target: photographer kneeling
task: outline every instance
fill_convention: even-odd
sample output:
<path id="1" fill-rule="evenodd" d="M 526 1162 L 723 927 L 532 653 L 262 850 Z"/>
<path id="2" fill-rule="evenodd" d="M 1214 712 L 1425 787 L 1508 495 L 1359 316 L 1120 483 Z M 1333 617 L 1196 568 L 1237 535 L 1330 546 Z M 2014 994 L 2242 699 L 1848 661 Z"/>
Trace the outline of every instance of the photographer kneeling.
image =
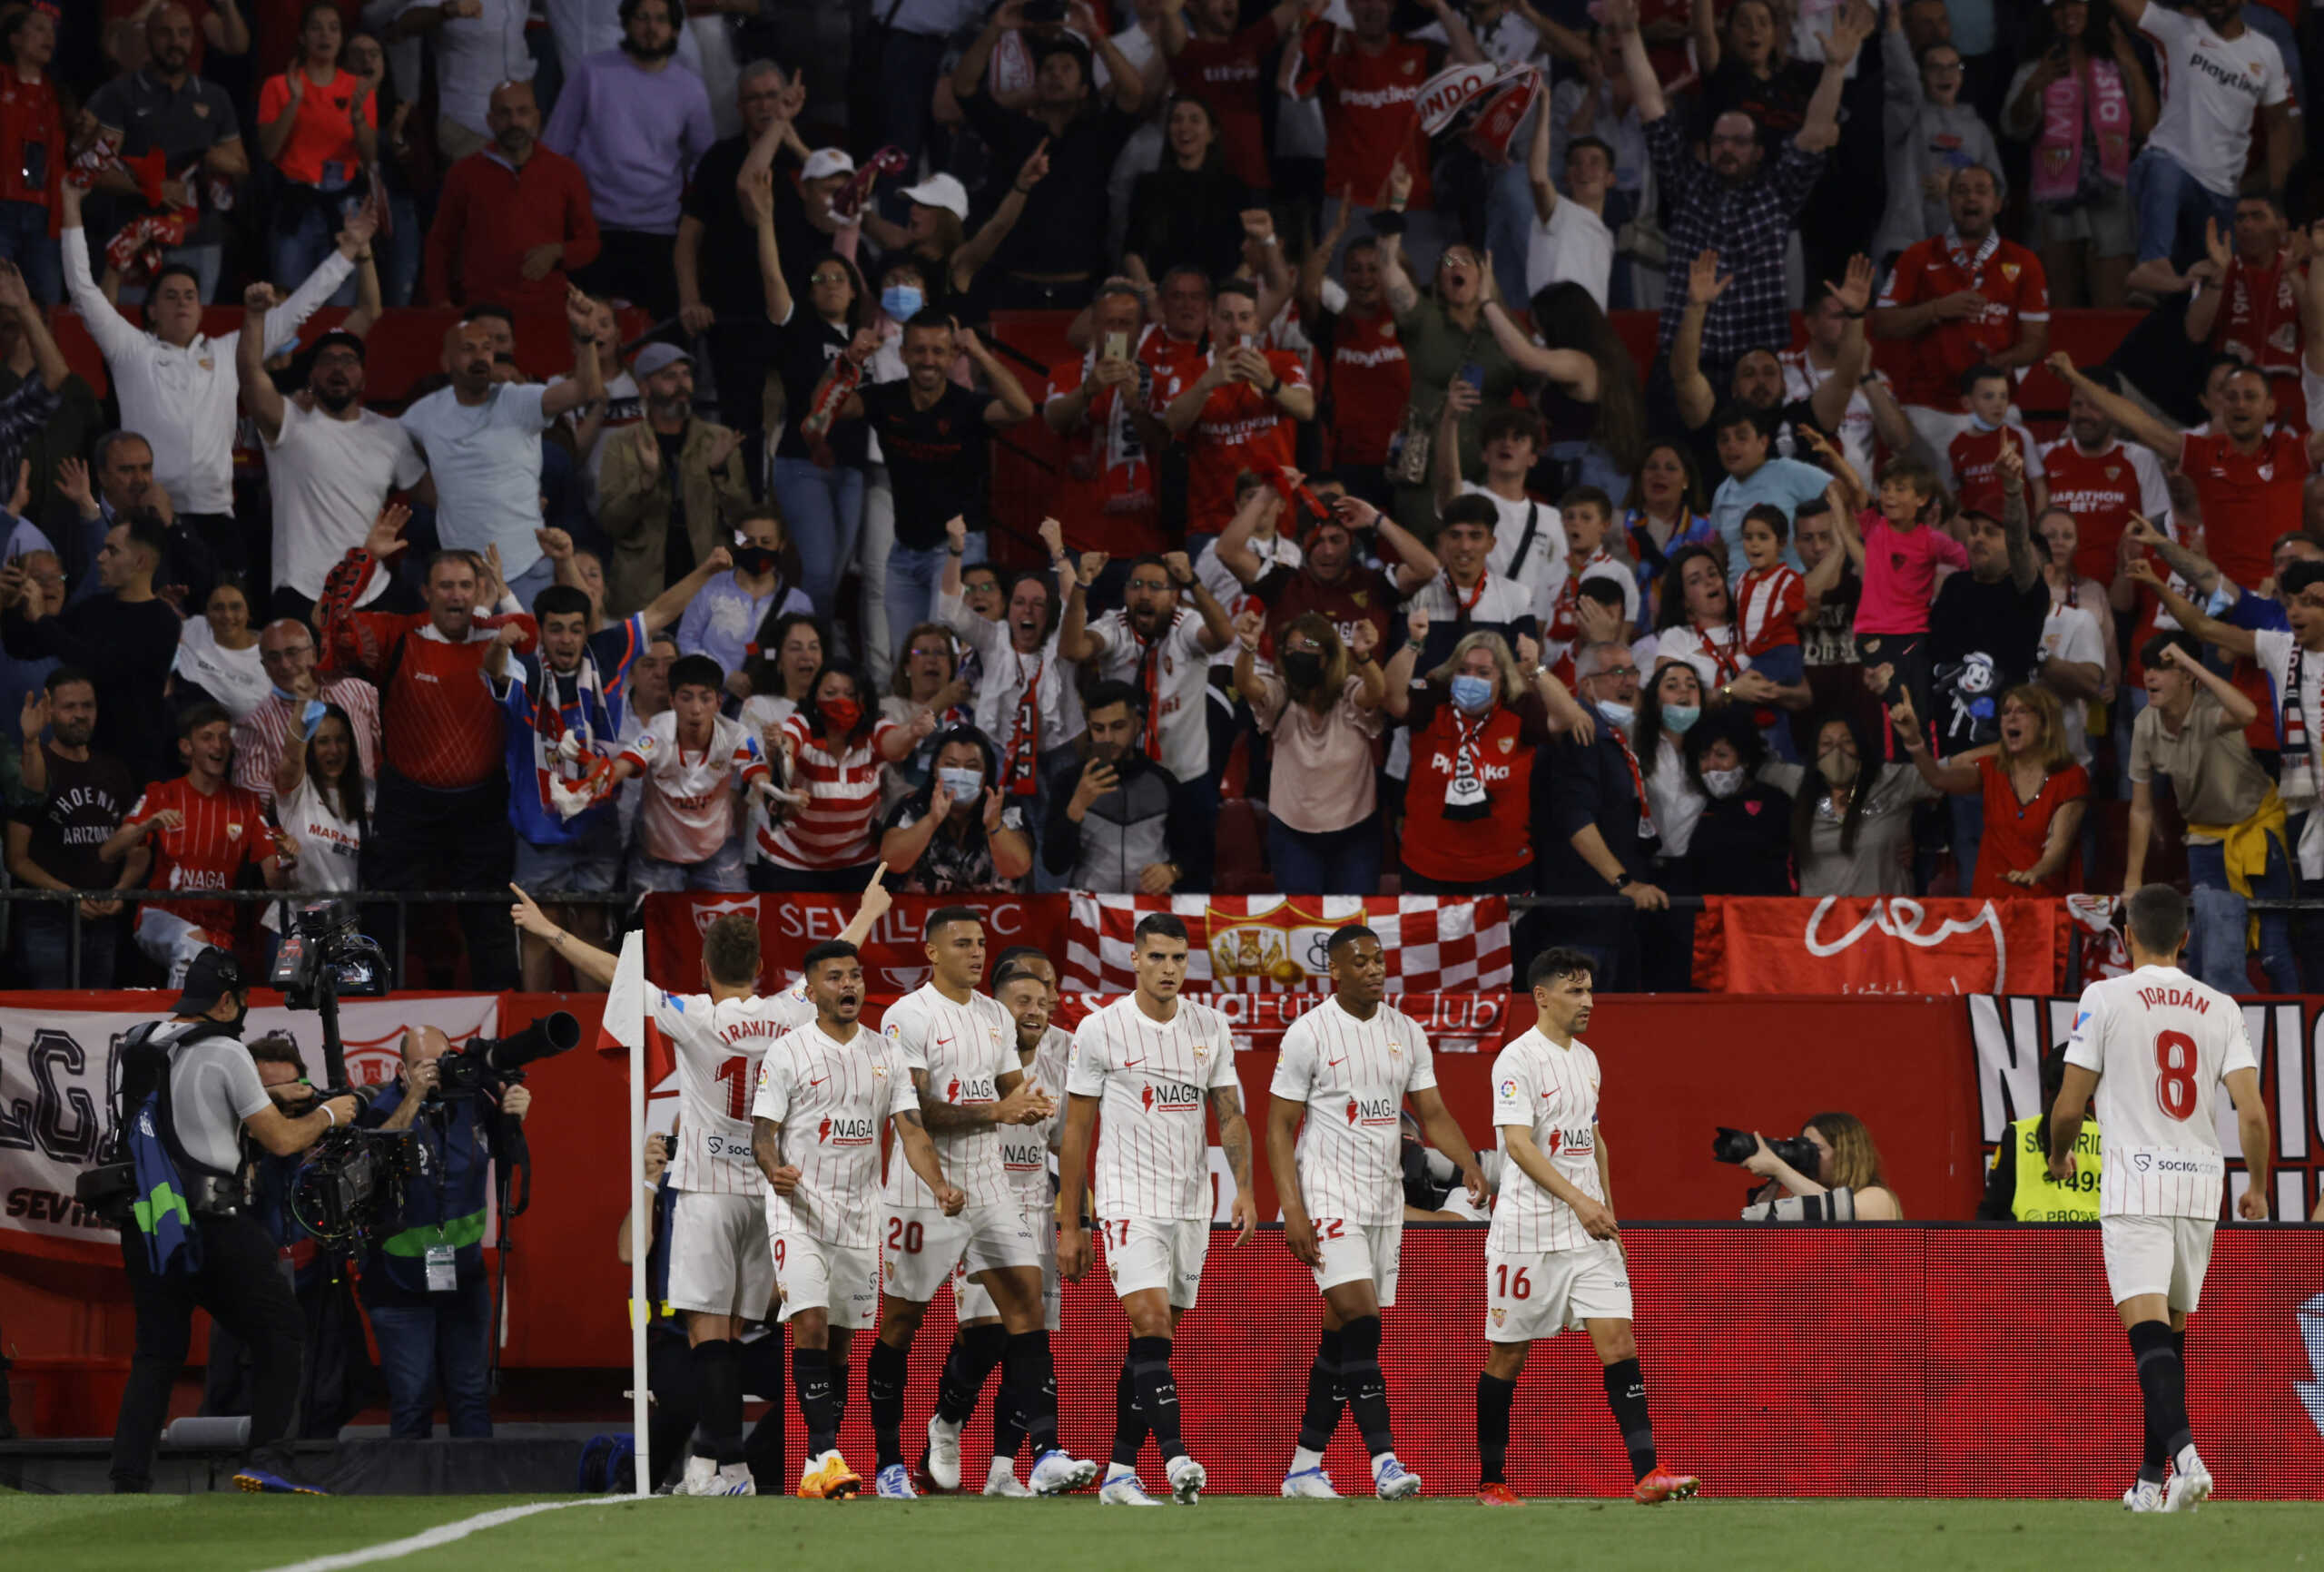
<path id="1" fill-rule="evenodd" d="M 492 1434 L 487 1391 L 491 1314 L 482 1249 L 490 1171 L 499 1119 L 523 1120 L 532 1095 L 522 1084 L 445 1092 L 441 1061 L 451 1046 L 442 1031 L 431 1027 L 409 1029 L 402 1037 L 402 1080 L 377 1097 L 362 1122 L 387 1131 L 409 1131 L 418 1148 L 399 1216 L 390 1217 L 374 1242 L 359 1283 L 389 1395 L 391 1439 L 430 1437 L 438 1371 L 453 1438 L 487 1438 Z"/>
<path id="2" fill-rule="evenodd" d="M 136 1317 L 135 1350 L 117 1420 L 109 1472 L 116 1493 L 144 1493 L 174 1381 L 188 1354 L 193 1311 L 201 1307 L 242 1341 L 251 1357 L 250 1460 L 233 1478 L 245 1492 L 320 1493 L 291 1477 L 290 1439 L 297 1405 L 302 1341 L 301 1312 L 277 1265 L 277 1241 L 253 1213 L 242 1180 L 244 1135 L 276 1156 L 302 1152 L 330 1129 L 358 1115 L 358 1098 L 340 1095 L 293 1119 L 275 1105 L 240 1036 L 247 1009 L 247 989 L 232 957 L 213 947 L 193 958 L 170 1021 L 134 1028 L 121 1044 L 123 1076 L 116 1129 L 136 1177 L 119 1194 L 135 1208 L 121 1229 L 122 1247 Z"/>
<path id="3" fill-rule="evenodd" d="M 1748 1221 L 1899 1221 L 1903 1215 L 1897 1196 L 1886 1184 L 1878 1152 L 1866 1127 L 1854 1115 L 1824 1112 L 1807 1119 L 1798 1138 L 1770 1145 L 1754 1132 L 1749 1152 L 1720 1156 L 1772 1183 L 1755 1193 L 1742 1215 Z M 1812 1177 L 1801 1171 L 1804 1164 L 1815 1168 Z"/>

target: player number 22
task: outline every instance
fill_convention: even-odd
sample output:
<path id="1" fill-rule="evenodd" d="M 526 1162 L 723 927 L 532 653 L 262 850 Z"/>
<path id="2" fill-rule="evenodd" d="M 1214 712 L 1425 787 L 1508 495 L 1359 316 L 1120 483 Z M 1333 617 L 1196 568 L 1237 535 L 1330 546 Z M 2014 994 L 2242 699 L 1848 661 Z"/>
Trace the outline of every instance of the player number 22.
<path id="1" fill-rule="evenodd" d="M 2197 1105 L 2196 1073 L 2199 1060 L 2197 1046 L 2191 1037 L 2181 1031 L 2164 1031 L 2157 1037 L 2154 1046 L 2157 1067 L 2156 1094 L 2161 1112 L 2176 1122 L 2191 1118 Z"/>

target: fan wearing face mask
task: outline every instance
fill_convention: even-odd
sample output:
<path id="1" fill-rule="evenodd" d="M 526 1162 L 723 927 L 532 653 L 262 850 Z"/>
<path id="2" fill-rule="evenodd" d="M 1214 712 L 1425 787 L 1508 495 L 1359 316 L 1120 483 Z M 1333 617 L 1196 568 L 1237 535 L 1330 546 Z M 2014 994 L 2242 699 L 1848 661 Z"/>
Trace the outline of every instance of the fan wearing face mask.
<path id="1" fill-rule="evenodd" d="M 972 725 L 955 724 L 937 734 L 934 768 L 927 782 L 891 811 L 883 822 L 880 854 L 890 869 L 890 888 L 901 892 L 938 895 L 1002 892 L 1016 889 L 1033 864 L 1032 844 L 1024 825 L 1024 805 L 996 790 L 997 759 L 993 743 Z"/>
<path id="2" fill-rule="evenodd" d="M 1791 801 L 1786 791 L 1758 778 L 1767 758 L 1766 742 L 1747 711 L 1732 709 L 1707 715 L 1689 732 L 1684 751 L 1687 774 L 1699 785 L 1706 800 L 1693 831 L 1687 857 L 1688 880 L 1693 889 L 1705 895 L 1786 896 L 1791 894 Z"/>
<path id="3" fill-rule="evenodd" d="M 1939 794 L 1907 761 L 1882 763 L 1882 728 L 1863 709 L 1821 717 L 1807 733 L 1814 741 L 1810 761 L 1805 765 L 1771 764 L 1764 778 L 1790 795 L 1790 840 L 1800 896 L 1873 896 L 1912 893 L 1912 809 Z"/>

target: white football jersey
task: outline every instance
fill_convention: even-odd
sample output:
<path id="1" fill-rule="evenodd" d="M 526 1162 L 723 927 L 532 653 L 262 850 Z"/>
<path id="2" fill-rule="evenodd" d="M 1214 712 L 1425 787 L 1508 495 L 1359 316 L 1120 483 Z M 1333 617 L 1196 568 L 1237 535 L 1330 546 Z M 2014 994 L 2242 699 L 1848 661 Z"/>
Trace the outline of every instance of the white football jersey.
<path id="1" fill-rule="evenodd" d="M 1334 997 L 1300 1016 L 1285 1033 L 1270 1090 L 1272 1096 L 1305 1104 L 1307 1111 L 1295 1149 L 1300 1189 L 1309 1217 L 1377 1224 L 1403 1218 L 1401 1108 L 1407 1092 L 1435 1086 L 1432 1053 L 1424 1034 L 1413 1019 L 1382 1004 L 1368 1021 L 1355 1019 Z"/>
<path id="2" fill-rule="evenodd" d="M 1156 1022 L 1144 1014 L 1134 993 L 1088 1016 L 1076 1034 L 1068 1084 L 1069 1094 L 1100 1099 L 1096 1163 L 1096 1213 L 1100 1219 L 1209 1219 L 1214 1213 L 1209 1174 L 1206 1105 L 1211 1089 L 1236 1087 L 1231 1032 L 1223 1014 L 1181 997 L 1170 1022 Z"/>
<path id="3" fill-rule="evenodd" d="M 816 1011 L 801 981 L 779 995 L 714 1001 L 709 995 L 679 996 L 650 988 L 649 998 L 655 1025 L 675 1048 L 680 1103 L 676 1151 L 672 1163 L 672 1185 L 680 1191 L 763 1195 L 765 1184 L 752 1154 L 751 1104 L 762 1056 L 773 1041 L 790 1029 L 814 1021 Z"/>
<path id="4" fill-rule="evenodd" d="M 1050 1212 L 1052 1198 L 1049 1175 L 1049 1157 L 1059 1129 L 1073 1038 L 1071 1035 L 1052 1025 L 1047 1030 L 1031 1063 L 1023 1066 L 1028 1085 L 1051 1097 L 1059 1110 L 1034 1125 L 1000 1126 L 1003 1169 L 1022 1209 L 1029 1214 Z"/>
<path id="5" fill-rule="evenodd" d="M 2241 1009 L 2232 997 L 2171 967 L 2148 966 L 2089 986 L 2082 996 L 2065 1061 L 2098 1073 L 2095 1108 L 2102 1140 L 2100 1214 L 2216 1218 L 2221 1211 L 2225 1157 L 2217 1123 L 2217 1090 L 2227 1073 L 2257 1066 Z"/>
<path id="6" fill-rule="evenodd" d="M 1019 1070 L 1015 1023 L 991 997 L 975 992 L 965 1005 L 952 1002 L 931 981 L 889 1007 L 883 1018 L 883 1033 L 907 1073 L 925 1073 L 928 1103 L 986 1108 L 1000 1101 L 999 1077 Z M 1004 1171 L 1000 1127 L 989 1125 L 965 1131 L 931 1131 L 931 1139 L 946 1181 L 964 1193 L 970 1206 L 1009 1203 L 1015 1198 Z M 938 1203 L 931 1189 L 898 1154 L 889 1166 L 884 1194 L 891 1206 L 936 1209 Z"/>
<path id="7" fill-rule="evenodd" d="M 1501 1190 L 1486 1243 L 1487 1250 L 1513 1253 L 1581 1249 L 1591 1242 L 1570 1206 L 1548 1192 L 1507 1156 L 1506 1126 L 1524 1126 L 1557 1173 L 1591 1199 L 1605 1200 L 1597 1165 L 1596 1125 L 1600 1076 L 1594 1053 L 1580 1040 L 1561 1048 L 1535 1027 L 1506 1046 L 1496 1057 L 1492 1070 L 1493 1121 L 1504 1157 Z"/>
<path id="8" fill-rule="evenodd" d="M 770 1220 L 777 1232 L 803 1233 L 832 1244 L 868 1250 L 877 1244 L 881 1126 L 898 1113 L 918 1109 L 917 1096 L 897 1051 L 881 1035 L 860 1025 L 849 1043 L 834 1041 L 815 1022 L 784 1034 L 763 1055 L 752 1115 L 780 1125 L 782 1159 L 801 1171 L 799 1184 L 789 1197 L 769 1193 Z"/>

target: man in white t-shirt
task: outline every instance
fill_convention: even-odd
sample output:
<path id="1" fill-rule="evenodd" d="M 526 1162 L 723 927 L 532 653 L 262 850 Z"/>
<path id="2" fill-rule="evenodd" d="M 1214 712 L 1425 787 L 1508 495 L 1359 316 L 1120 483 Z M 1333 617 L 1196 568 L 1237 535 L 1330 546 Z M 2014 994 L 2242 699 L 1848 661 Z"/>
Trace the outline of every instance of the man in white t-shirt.
<path id="1" fill-rule="evenodd" d="M 2235 1210 L 2247 1222 L 2265 1222 L 2272 1136 L 2242 1011 L 2233 998 L 2192 978 L 2178 967 L 2188 938 L 2188 899 L 2171 886 L 2149 883 L 2124 902 L 2131 972 L 2091 985 L 2082 996 L 2050 1125 L 2050 1175 L 2063 1184 L 2074 1174 L 2074 1145 L 2094 1092 L 2102 1146 L 2099 1189 L 2103 1256 L 2110 1293 L 2127 1334 L 2144 1406 L 2146 1447 L 2137 1482 L 2122 1499 L 2133 1512 L 2191 1510 L 2211 1494 L 2214 1482 L 2193 1445 L 2185 1401 L 2184 1344 L 2187 1314 L 2198 1308 L 2220 1211 L 2226 1164 L 2216 1112 L 2216 1089 L 2224 1082 L 2232 1098 L 2247 1181 Z M 2165 1492 L 2165 1464 L 2176 1465 Z"/>
<path id="2" fill-rule="evenodd" d="M 2158 294 L 2182 291 L 2189 284 L 2173 259 L 2201 259 L 2205 220 L 2215 220 L 2221 233 L 2231 229 L 2237 189 L 2249 162 L 2255 123 L 2266 123 L 2266 191 L 2280 199 L 2301 139 L 2298 108 L 2290 100 L 2287 66 L 2275 42 L 2246 24 L 2242 0 L 2201 0 L 2189 11 L 2178 11 L 2152 0 L 2116 0 L 2117 19 L 2135 27 L 2154 47 L 2160 69 L 2161 104 L 2157 122 L 2129 172 L 2129 192 L 2138 225 L 2138 262 L 2127 280 L 2130 288 Z"/>
<path id="3" fill-rule="evenodd" d="M 2061 707 L 2066 747 L 2076 761 L 2087 768 L 2092 757 L 2087 734 L 2087 708 L 2090 698 L 2104 696 L 2105 655 L 2102 634 L 2092 608 L 2053 603 L 2044 622 L 2034 664 L 2041 683 L 2057 696 Z"/>
<path id="4" fill-rule="evenodd" d="M 1069 596 L 1058 639 L 1062 658 L 1090 667 L 1098 680 L 1126 682 L 1140 689 L 1147 698 L 1146 752 L 1179 781 L 1192 785 L 1208 776 L 1211 762 L 1206 696 L 1209 658 L 1234 642 L 1231 620 L 1214 595 L 1196 577 L 1185 551 L 1138 557 L 1125 585 L 1125 606 L 1087 622 L 1085 595 Z M 1182 592 L 1191 600 L 1191 610 L 1179 602 Z"/>
<path id="5" fill-rule="evenodd" d="M 542 554 L 536 537 L 541 524 L 541 432 L 563 415 L 603 397 L 604 389 L 595 336 L 596 302 L 577 289 L 568 290 L 566 313 L 575 355 L 572 377 L 553 386 L 510 384 L 496 380 L 492 326 L 465 319 L 446 331 L 443 359 L 451 385 L 413 403 L 400 419 L 404 430 L 426 459 L 437 493 L 438 538 L 443 547 L 498 554 L 496 565 L 507 588 L 525 605 L 553 581 L 554 566 Z"/>
<path id="6" fill-rule="evenodd" d="M 1529 298 L 1554 282 L 1577 282 L 1588 289 L 1601 310 L 1607 308 L 1616 240 L 1603 215 L 1615 174 L 1611 146 L 1595 136 L 1576 136 L 1567 143 L 1565 165 L 1566 191 L 1561 195 L 1551 179 L 1549 115 L 1538 113 L 1530 148 L 1528 170 L 1535 221 L 1529 231 L 1525 283 Z"/>
<path id="7" fill-rule="evenodd" d="M 335 329 L 320 337 L 313 346 L 307 388 L 285 399 L 264 366 L 261 334 L 239 334 L 236 353 L 241 402 L 258 425 L 266 458 L 273 526 L 271 615 L 305 618 L 320 597 L 325 575 L 353 547 L 363 543 L 389 491 L 414 486 L 427 469 L 399 422 L 364 408 L 366 340 L 356 334 Z M 271 286 L 258 282 L 245 290 L 245 310 L 262 316 L 276 304 Z M 354 604 L 368 606 L 390 582 L 391 574 L 375 571 Z"/>

